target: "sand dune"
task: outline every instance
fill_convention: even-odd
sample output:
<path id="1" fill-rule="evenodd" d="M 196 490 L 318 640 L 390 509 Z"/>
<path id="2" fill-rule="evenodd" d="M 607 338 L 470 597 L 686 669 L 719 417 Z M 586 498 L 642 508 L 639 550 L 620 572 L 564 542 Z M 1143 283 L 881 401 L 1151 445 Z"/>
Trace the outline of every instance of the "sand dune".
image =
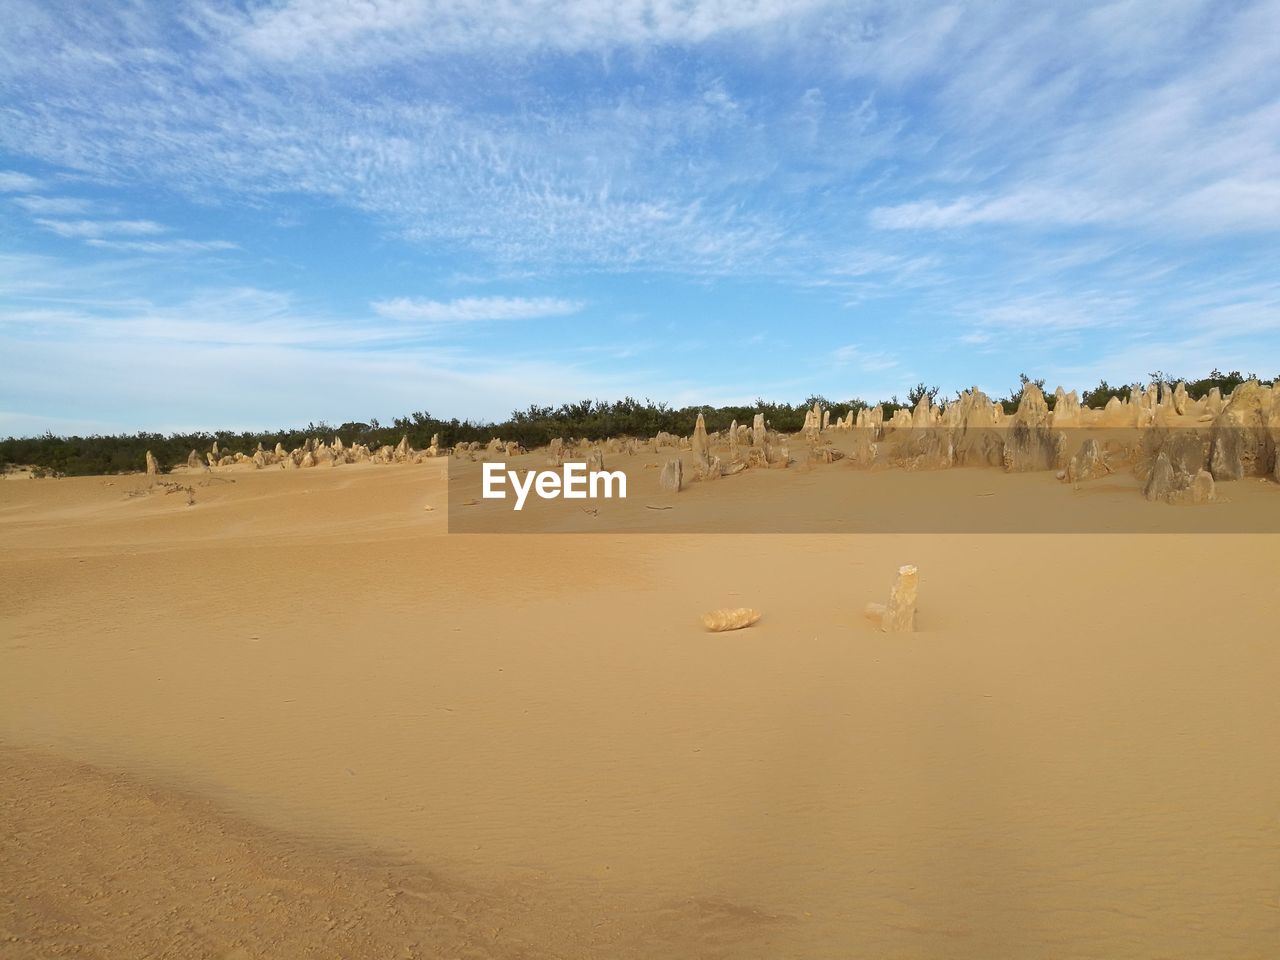
<path id="1" fill-rule="evenodd" d="M 450 480 L 444 462 L 296 471 L 231 471 L 184 496 L 144 492 L 145 477 L 0 481 L 0 761 L 5 777 L 4 956 L 177 956 L 1272 957 L 1280 946 L 1280 770 L 1272 756 L 1280 731 L 1274 590 L 1280 568 L 1275 536 L 1255 534 L 1243 503 L 1274 510 L 1275 486 L 1242 480 L 1231 504 L 1214 505 L 1216 532 L 1078 535 L 890 533 L 729 536 L 624 533 L 633 504 L 577 520 L 584 534 L 446 536 Z M 835 465 L 810 472 L 766 471 L 681 495 L 681 509 L 792 511 L 815 532 L 844 508 L 852 475 Z M 1032 509 L 1086 512 L 1104 500 L 1040 478 L 960 471 L 860 476 L 888 508 L 996 491 Z M 905 561 L 922 570 L 918 634 L 880 635 L 860 615 Z M 701 613 L 744 605 L 764 612 L 749 630 L 706 634 Z M 1143 502 L 1128 490 L 1104 509 L 1142 511 L 1141 530 L 1197 512 Z"/>

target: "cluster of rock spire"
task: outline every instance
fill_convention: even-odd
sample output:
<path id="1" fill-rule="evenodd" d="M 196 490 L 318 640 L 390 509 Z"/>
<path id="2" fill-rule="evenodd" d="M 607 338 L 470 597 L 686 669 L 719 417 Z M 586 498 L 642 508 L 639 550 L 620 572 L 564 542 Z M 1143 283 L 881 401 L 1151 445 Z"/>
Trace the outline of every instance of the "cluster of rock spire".
<path id="1" fill-rule="evenodd" d="M 910 469 L 938 469 L 963 465 L 988 465 L 1014 471 L 1056 470 L 1060 479 L 1074 483 L 1096 479 L 1127 465 L 1140 476 L 1147 499 L 1201 504 L 1214 498 L 1214 481 L 1237 480 L 1249 475 L 1280 479 L 1280 384 L 1270 387 L 1248 380 L 1224 398 L 1216 387 L 1199 400 L 1190 397 L 1183 383 L 1134 389 L 1128 399 L 1113 398 L 1100 410 L 1081 406 L 1076 393 L 1057 388 L 1052 409 L 1037 384 L 1026 384 L 1016 411 L 1010 415 L 975 387 L 946 405 L 936 406 L 927 395 L 911 410 L 899 409 L 886 421 L 880 408 L 859 411 L 850 428 L 847 417 L 829 425 L 836 430 L 852 430 L 856 436 L 848 455 L 859 467 L 894 466 Z M 829 444 L 827 413 L 816 406 L 807 416 L 803 432 L 810 445 L 810 458 Z"/>
<path id="2" fill-rule="evenodd" d="M 186 466 L 192 470 L 208 469 L 241 465 L 251 465 L 258 469 L 273 467 L 292 469 L 360 463 L 416 463 L 430 458 L 448 455 L 448 449 L 440 447 L 438 433 L 428 448 L 420 451 L 411 447 L 406 436 L 395 446 L 385 445 L 374 451 L 364 444 L 345 445 L 341 439 L 335 436 L 331 444 L 311 437 L 300 447 L 288 451 L 278 442 L 272 450 L 266 450 L 260 442 L 253 454 L 221 451 L 216 440 L 203 456 L 193 449 L 188 456 Z M 147 471 L 150 475 L 159 471 L 152 453 L 147 451 Z"/>
<path id="3" fill-rule="evenodd" d="M 786 468 L 802 457 L 808 465 L 845 460 L 860 468 L 944 469 L 956 466 L 991 466 L 1014 472 L 1052 470 L 1065 482 L 1084 483 L 1128 467 L 1138 476 L 1147 499 L 1195 503 L 1213 500 L 1215 483 L 1255 475 L 1280 480 L 1280 383 L 1269 387 L 1251 379 L 1224 397 L 1216 387 L 1199 399 L 1191 398 L 1184 383 L 1134 387 L 1127 398 L 1112 397 L 1101 410 L 1082 406 L 1076 391 L 1055 390 L 1051 406 L 1036 383 L 1027 383 L 1012 415 L 974 386 L 943 405 L 924 395 L 913 409 L 862 408 L 839 417 L 815 402 L 797 435 L 779 434 L 757 413 L 750 425 L 733 422 L 723 431 L 708 432 L 702 413 L 687 438 L 663 432 L 648 440 L 626 437 L 595 441 L 555 438 L 545 450 L 548 466 L 583 460 L 594 469 L 605 470 L 606 458 L 672 452 L 658 467 L 658 487 L 676 493 L 692 482 L 707 482 L 751 469 Z M 252 454 L 222 452 L 216 442 L 203 456 L 192 449 L 186 466 L 194 470 L 241 465 L 294 469 L 357 463 L 414 463 L 445 456 L 474 460 L 517 456 L 527 452 L 520 444 L 499 439 L 442 446 L 437 433 L 424 451 L 411 448 L 406 435 L 396 446 L 369 447 L 310 439 L 294 450 L 257 448 Z M 159 474 L 160 466 L 149 450 L 146 455 L 147 474 Z"/>
<path id="4" fill-rule="evenodd" d="M 1126 468 L 1138 475 L 1147 499 L 1199 504 L 1213 499 L 1215 482 L 1257 476 L 1280 480 L 1280 384 L 1271 387 L 1247 380 L 1224 398 L 1216 386 L 1206 396 L 1193 400 L 1184 383 L 1134 388 L 1128 398 L 1113 397 L 1101 410 L 1082 406 L 1076 392 L 1057 388 L 1051 406 L 1039 386 L 1028 382 L 1013 414 L 975 387 L 943 405 L 924 395 L 913 409 L 900 408 L 887 417 L 883 406 L 865 408 L 837 417 L 817 403 L 807 412 L 798 437 L 788 438 L 770 431 L 759 414 L 751 430 L 734 423 L 722 434 L 708 434 L 701 414 L 688 441 L 661 435 L 657 442 L 689 449 L 693 456 L 692 480 L 711 479 L 759 466 L 786 466 L 792 463 L 788 443 L 811 465 L 846 459 L 859 468 L 944 469 L 957 466 L 991 466 L 1011 472 L 1055 471 L 1059 479 L 1078 485 Z M 661 488 L 679 491 L 687 475 L 682 460 L 670 460 L 662 467 Z"/>

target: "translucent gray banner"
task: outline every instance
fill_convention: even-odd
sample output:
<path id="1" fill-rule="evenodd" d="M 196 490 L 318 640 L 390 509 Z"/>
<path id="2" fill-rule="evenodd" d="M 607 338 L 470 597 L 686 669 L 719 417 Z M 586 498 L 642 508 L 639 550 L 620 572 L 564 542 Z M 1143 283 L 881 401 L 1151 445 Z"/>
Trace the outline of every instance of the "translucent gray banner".
<path id="1" fill-rule="evenodd" d="M 732 443 L 714 433 L 703 450 L 680 438 L 570 443 L 526 453 L 510 445 L 455 449 L 450 461 L 448 521 L 450 533 L 625 533 L 691 532 L 708 533 L 1221 533 L 1280 532 L 1280 500 L 1275 435 L 1262 428 L 1053 428 L 1004 425 L 980 428 L 831 429 L 808 436 L 771 434 L 761 443 Z"/>

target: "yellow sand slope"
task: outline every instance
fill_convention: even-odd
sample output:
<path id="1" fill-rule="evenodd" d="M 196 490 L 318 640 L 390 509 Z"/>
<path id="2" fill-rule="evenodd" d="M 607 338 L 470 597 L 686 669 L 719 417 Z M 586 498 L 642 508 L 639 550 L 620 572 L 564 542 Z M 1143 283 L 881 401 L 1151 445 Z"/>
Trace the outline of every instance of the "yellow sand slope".
<path id="1" fill-rule="evenodd" d="M 1216 516 L 1237 534 L 1015 535 L 444 535 L 449 484 L 443 463 L 230 473 L 185 496 L 138 491 L 144 477 L 0 481 L 0 732 L 6 856 L 0 857 L 0 955 L 195 956 L 1270 957 L 1280 948 L 1280 789 L 1276 537 L 1251 534 L 1246 510 Z M 760 473 L 760 481 L 715 483 L 716 510 L 809 510 L 814 529 L 844 501 L 837 463 L 826 471 Z M 871 630 L 861 615 L 907 561 L 920 566 L 919 633 L 893 636 Z M 976 498 L 983 471 L 872 475 L 880 497 Z M 1043 478 L 1005 488 L 1032 508 L 1082 510 L 1098 500 Z M 748 630 L 708 634 L 699 617 L 719 607 L 756 607 L 765 616 Z M 1126 489 L 1124 502 L 1155 529 L 1177 508 L 1146 503 Z M 1246 480 L 1232 503 L 1280 501 L 1276 488 Z"/>

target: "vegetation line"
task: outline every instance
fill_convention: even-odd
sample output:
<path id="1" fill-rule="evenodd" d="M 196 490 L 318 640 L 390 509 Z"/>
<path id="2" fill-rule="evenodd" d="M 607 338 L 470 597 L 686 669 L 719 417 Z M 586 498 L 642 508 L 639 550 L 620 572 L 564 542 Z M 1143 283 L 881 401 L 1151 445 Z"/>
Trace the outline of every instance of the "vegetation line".
<path id="1" fill-rule="evenodd" d="M 361 443 L 372 449 L 395 444 L 406 435 L 412 447 L 426 448 L 437 433 L 443 446 L 498 437 L 534 449 L 559 436 L 599 440 L 608 437 L 651 437 L 661 431 L 683 435 L 691 433 L 697 414 L 703 413 L 708 430 L 722 430 L 733 421 L 746 425 L 760 412 L 773 429 L 788 433 L 801 430 L 805 413 L 816 402 L 831 410 L 834 417 L 876 405 L 857 398 L 839 402 L 813 395 L 794 405 L 760 400 L 750 406 L 696 406 L 674 408 L 665 403 L 628 397 L 619 401 L 585 400 L 556 407 L 529 406 L 499 423 L 436 419 L 424 410 L 394 419 L 389 426 L 375 420 L 332 425 L 322 422 L 271 431 L 224 431 L 162 434 L 141 432 L 129 435 L 57 436 L 47 432 L 44 436 L 0 440 L 0 466 L 29 465 L 59 475 L 85 475 L 130 472 L 140 470 L 146 451 L 151 450 L 164 470 L 186 462 L 190 450 L 207 451 L 216 440 L 222 451 L 252 453 L 259 443 L 270 449 L 278 442 L 288 449 L 300 447 L 309 436 L 325 440 L 337 436 L 347 445 Z M 1206 377 L 1184 380 L 1191 399 L 1198 399 L 1217 387 L 1224 395 L 1255 375 L 1214 370 Z M 1082 405 L 1099 409 L 1112 397 L 1128 397 L 1130 385 L 1112 387 L 1105 380 L 1081 395 Z M 901 401 L 896 395 L 881 403 L 887 412 L 916 405 L 926 394 L 936 402 L 939 388 L 920 383 Z M 1017 385 L 1000 403 L 1012 414 L 1027 383 L 1045 384 L 1022 374 Z M 1183 380 L 1157 370 L 1138 386 L 1155 383 L 1175 384 Z M 1051 408 L 1055 397 L 1045 394 Z"/>

